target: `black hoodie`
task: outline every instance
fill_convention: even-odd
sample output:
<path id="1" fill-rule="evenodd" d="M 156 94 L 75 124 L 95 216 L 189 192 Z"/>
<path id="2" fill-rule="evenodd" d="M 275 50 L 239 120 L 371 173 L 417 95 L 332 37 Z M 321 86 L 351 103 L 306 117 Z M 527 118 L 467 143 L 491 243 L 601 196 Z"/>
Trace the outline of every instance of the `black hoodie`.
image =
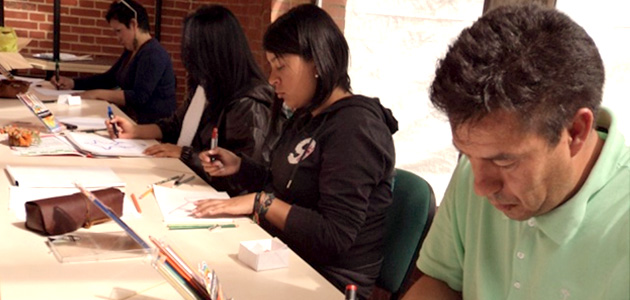
<path id="1" fill-rule="evenodd" d="M 392 203 L 392 179 L 394 174 L 395 152 L 392 134 L 397 131 L 397 123 L 390 110 L 383 107 L 378 99 L 355 95 L 336 102 L 314 118 L 308 113 L 295 116 L 285 123 L 284 131 L 271 156 L 271 172 L 266 172 L 256 167 L 246 157 L 243 161 L 238 176 L 252 182 L 267 177 L 265 191 L 274 193 L 276 197 L 292 205 L 283 232 L 263 220 L 261 225 L 286 243 L 299 255 L 342 291 L 347 283 L 357 284 L 361 298 L 367 297 L 379 272 L 382 258 L 382 245 L 386 208 Z"/>

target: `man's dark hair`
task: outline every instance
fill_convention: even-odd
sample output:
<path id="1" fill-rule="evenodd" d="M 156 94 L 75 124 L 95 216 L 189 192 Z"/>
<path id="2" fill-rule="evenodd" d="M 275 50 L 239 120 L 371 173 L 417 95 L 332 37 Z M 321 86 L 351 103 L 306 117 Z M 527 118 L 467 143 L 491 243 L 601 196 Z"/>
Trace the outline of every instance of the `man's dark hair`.
<path id="1" fill-rule="evenodd" d="M 440 60 L 430 92 L 431 101 L 439 109 L 446 113 L 454 130 L 464 123 L 478 121 L 497 109 L 515 112 L 524 128 L 529 131 L 538 133 L 547 139 L 550 145 L 556 145 L 559 141 L 561 130 L 569 124 L 578 109 L 585 107 L 591 109 L 595 115 L 601 103 L 604 80 L 604 67 L 596 45 L 584 29 L 564 14 L 557 11 L 536 6 L 509 6 L 498 8 L 481 17 L 469 28 L 464 30 L 450 48 L 444 59 Z"/>
<path id="2" fill-rule="evenodd" d="M 192 92 L 197 85 L 203 86 L 213 112 L 219 113 L 228 103 L 238 97 L 243 96 L 255 85 L 266 82 L 264 75 L 255 61 L 244 33 L 236 17 L 225 7 L 218 5 L 207 5 L 199 8 L 194 12 L 186 17 L 184 21 L 181 49 L 182 61 L 189 75 L 189 88 Z"/>
<path id="3" fill-rule="evenodd" d="M 269 26 L 263 38 L 263 46 L 266 51 L 281 57 L 285 54 L 295 54 L 307 61 L 313 61 L 317 70 L 318 77 L 316 92 L 310 104 L 309 109 L 317 107 L 327 99 L 335 88 L 339 87 L 349 92 L 351 91 L 350 80 L 348 73 L 349 49 L 347 42 L 343 34 L 328 14 L 316 5 L 304 4 L 293 8 L 279 18 Z"/>
<path id="4" fill-rule="evenodd" d="M 109 23 L 112 19 L 116 20 L 126 26 L 124 27 L 130 28 L 130 21 L 135 17 L 138 24 L 138 28 L 143 32 L 150 32 L 150 27 L 148 17 L 146 10 L 142 5 L 138 3 L 133 0 L 117 0 L 112 2 L 106 14 L 106 19 Z M 127 7 L 128 4 L 131 8 Z"/>

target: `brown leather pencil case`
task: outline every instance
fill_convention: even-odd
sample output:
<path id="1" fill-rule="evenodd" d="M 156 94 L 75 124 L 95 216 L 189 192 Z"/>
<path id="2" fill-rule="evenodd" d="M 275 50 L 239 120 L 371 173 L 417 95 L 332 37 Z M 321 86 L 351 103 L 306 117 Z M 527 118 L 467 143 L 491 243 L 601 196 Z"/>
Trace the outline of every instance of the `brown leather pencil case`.
<path id="1" fill-rule="evenodd" d="M 31 201 L 25 203 L 26 215 L 26 228 L 30 230 L 47 236 L 54 235 L 58 235 L 74 231 L 81 227 L 88 228 L 95 224 L 102 223 L 111 219 L 81 193 L 76 193 L 71 195 L 49 198 Z M 115 212 L 116 215 L 122 216 L 122 212 L 124 193 L 114 187 L 100 190 L 92 192 L 98 199 Z"/>
<path id="2" fill-rule="evenodd" d="M 17 94 L 27 92 L 31 83 L 26 81 L 20 80 L 14 80 L 2 79 L 0 82 L 0 98 L 16 98 Z"/>

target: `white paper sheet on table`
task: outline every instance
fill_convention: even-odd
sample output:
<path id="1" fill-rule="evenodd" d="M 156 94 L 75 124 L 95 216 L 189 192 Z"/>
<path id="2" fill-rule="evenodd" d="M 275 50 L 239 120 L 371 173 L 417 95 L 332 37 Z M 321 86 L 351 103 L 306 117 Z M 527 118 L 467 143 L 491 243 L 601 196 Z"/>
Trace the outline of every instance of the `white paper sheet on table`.
<path id="1" fill-rule="evenodd" d="M 82 90 L 59 90 L 55 89 L 52 85 L 47 82 L 45 82 L 49 84 L 39 83 L 31 86 L 31 89 L 44 96 L 57 96 L 67 94 L 72 94 L 81 93 L 84 91 Z"/>
<path id="2" fill-rule="evenodd" d="M 55 167 L 29 166 L 7 165 L 5 168 L 10 177 L 12 185 L 22 187 L 55 188 L 74 188 L 77 181 L 87 188 L 110 187 L 120 187 L 125 186 L 125 182 L 116 175 L 110 167 Z"/>
<path id="3" fill-rule="evenodd" d="M 202 199 L 229 199 L 229 195 L 224 192 L 192 190 L 187 190 L 153 185 L 153 193 L 162 213 L 165 224 L 183 224 L 188 225 L 224 223 L 234 221 L 234 217 L 225 218 L 221 217 L 215 218 L 196 218 L 190 215 L 191 211 L 195 208 L 194 201 Z"/>
<path id="4" fill-rule="evenodd" d="M 105 118 L 95 117 L 57 117 L 57 120 L 61 122 L 78 126 L 77 131 L 87 131 L 106 130 Z"/>

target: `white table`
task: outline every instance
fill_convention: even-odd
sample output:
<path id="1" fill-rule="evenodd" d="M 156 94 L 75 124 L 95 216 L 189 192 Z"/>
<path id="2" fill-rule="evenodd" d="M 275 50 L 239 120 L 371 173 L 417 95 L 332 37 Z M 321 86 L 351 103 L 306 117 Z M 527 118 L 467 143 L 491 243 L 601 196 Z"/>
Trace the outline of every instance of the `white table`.
<path id="1" fill-rule="evenodd" d="M 23 299 L 181 299 L 179 295 L 152 267 L 149 259 L 132 259 L 83 263 L 60 264 L 45 244 L 46 238 L 26 230 L 24 226 L 8 208 L 9 194 L 9 180 L 0 178 L 0 293 L 0 300 Z M 237 260 L 239 241 L 270 238 L 268 234 L 254 223 L 242 222 L 238 228 L 227 228 L 212 232 L 202 229 L 169 231 L 162 222 L 158 206 L 152 195 L 139 200 L 143 212 L 140 217 L 122 217 L 140 236 L 147 240 L 149 235 L 163 239 L 175 247 L 186 260 L 195 265 L 204 259 L 217 273 L 227 296 L 237 300 L 252 299 L 343 299 L 343 295 L 298 256 L 291 251 L 288 268 L 257 272 Z M 194 173 L 176 158 L 112 158 L 100 159 L 77 157 L 22 157 L 13 155 L 6 143 L 0 144 L 0 168 L 8 165 L 65 166 L 110 166 L 120 178 L 127 183 L 125 201 L 129 201 L 129 193 L 141 194 L 149 184 L 176 174 Z M 105 117 L 107 102 L 84 100 L 80 108 L 57 104 L 47 104 L 56 116 L 68 116 Z M 0 125 L 15 121 L 39 122 L 19 100 L 0 99 Z M 119 227 L 112 222 L 91 227 L 90 231 L 120 231 Z M 193 189 L 207 185 L 198 178 L 182 187 Z M 116 114 L 123 114 L 117 109 Z"/>

